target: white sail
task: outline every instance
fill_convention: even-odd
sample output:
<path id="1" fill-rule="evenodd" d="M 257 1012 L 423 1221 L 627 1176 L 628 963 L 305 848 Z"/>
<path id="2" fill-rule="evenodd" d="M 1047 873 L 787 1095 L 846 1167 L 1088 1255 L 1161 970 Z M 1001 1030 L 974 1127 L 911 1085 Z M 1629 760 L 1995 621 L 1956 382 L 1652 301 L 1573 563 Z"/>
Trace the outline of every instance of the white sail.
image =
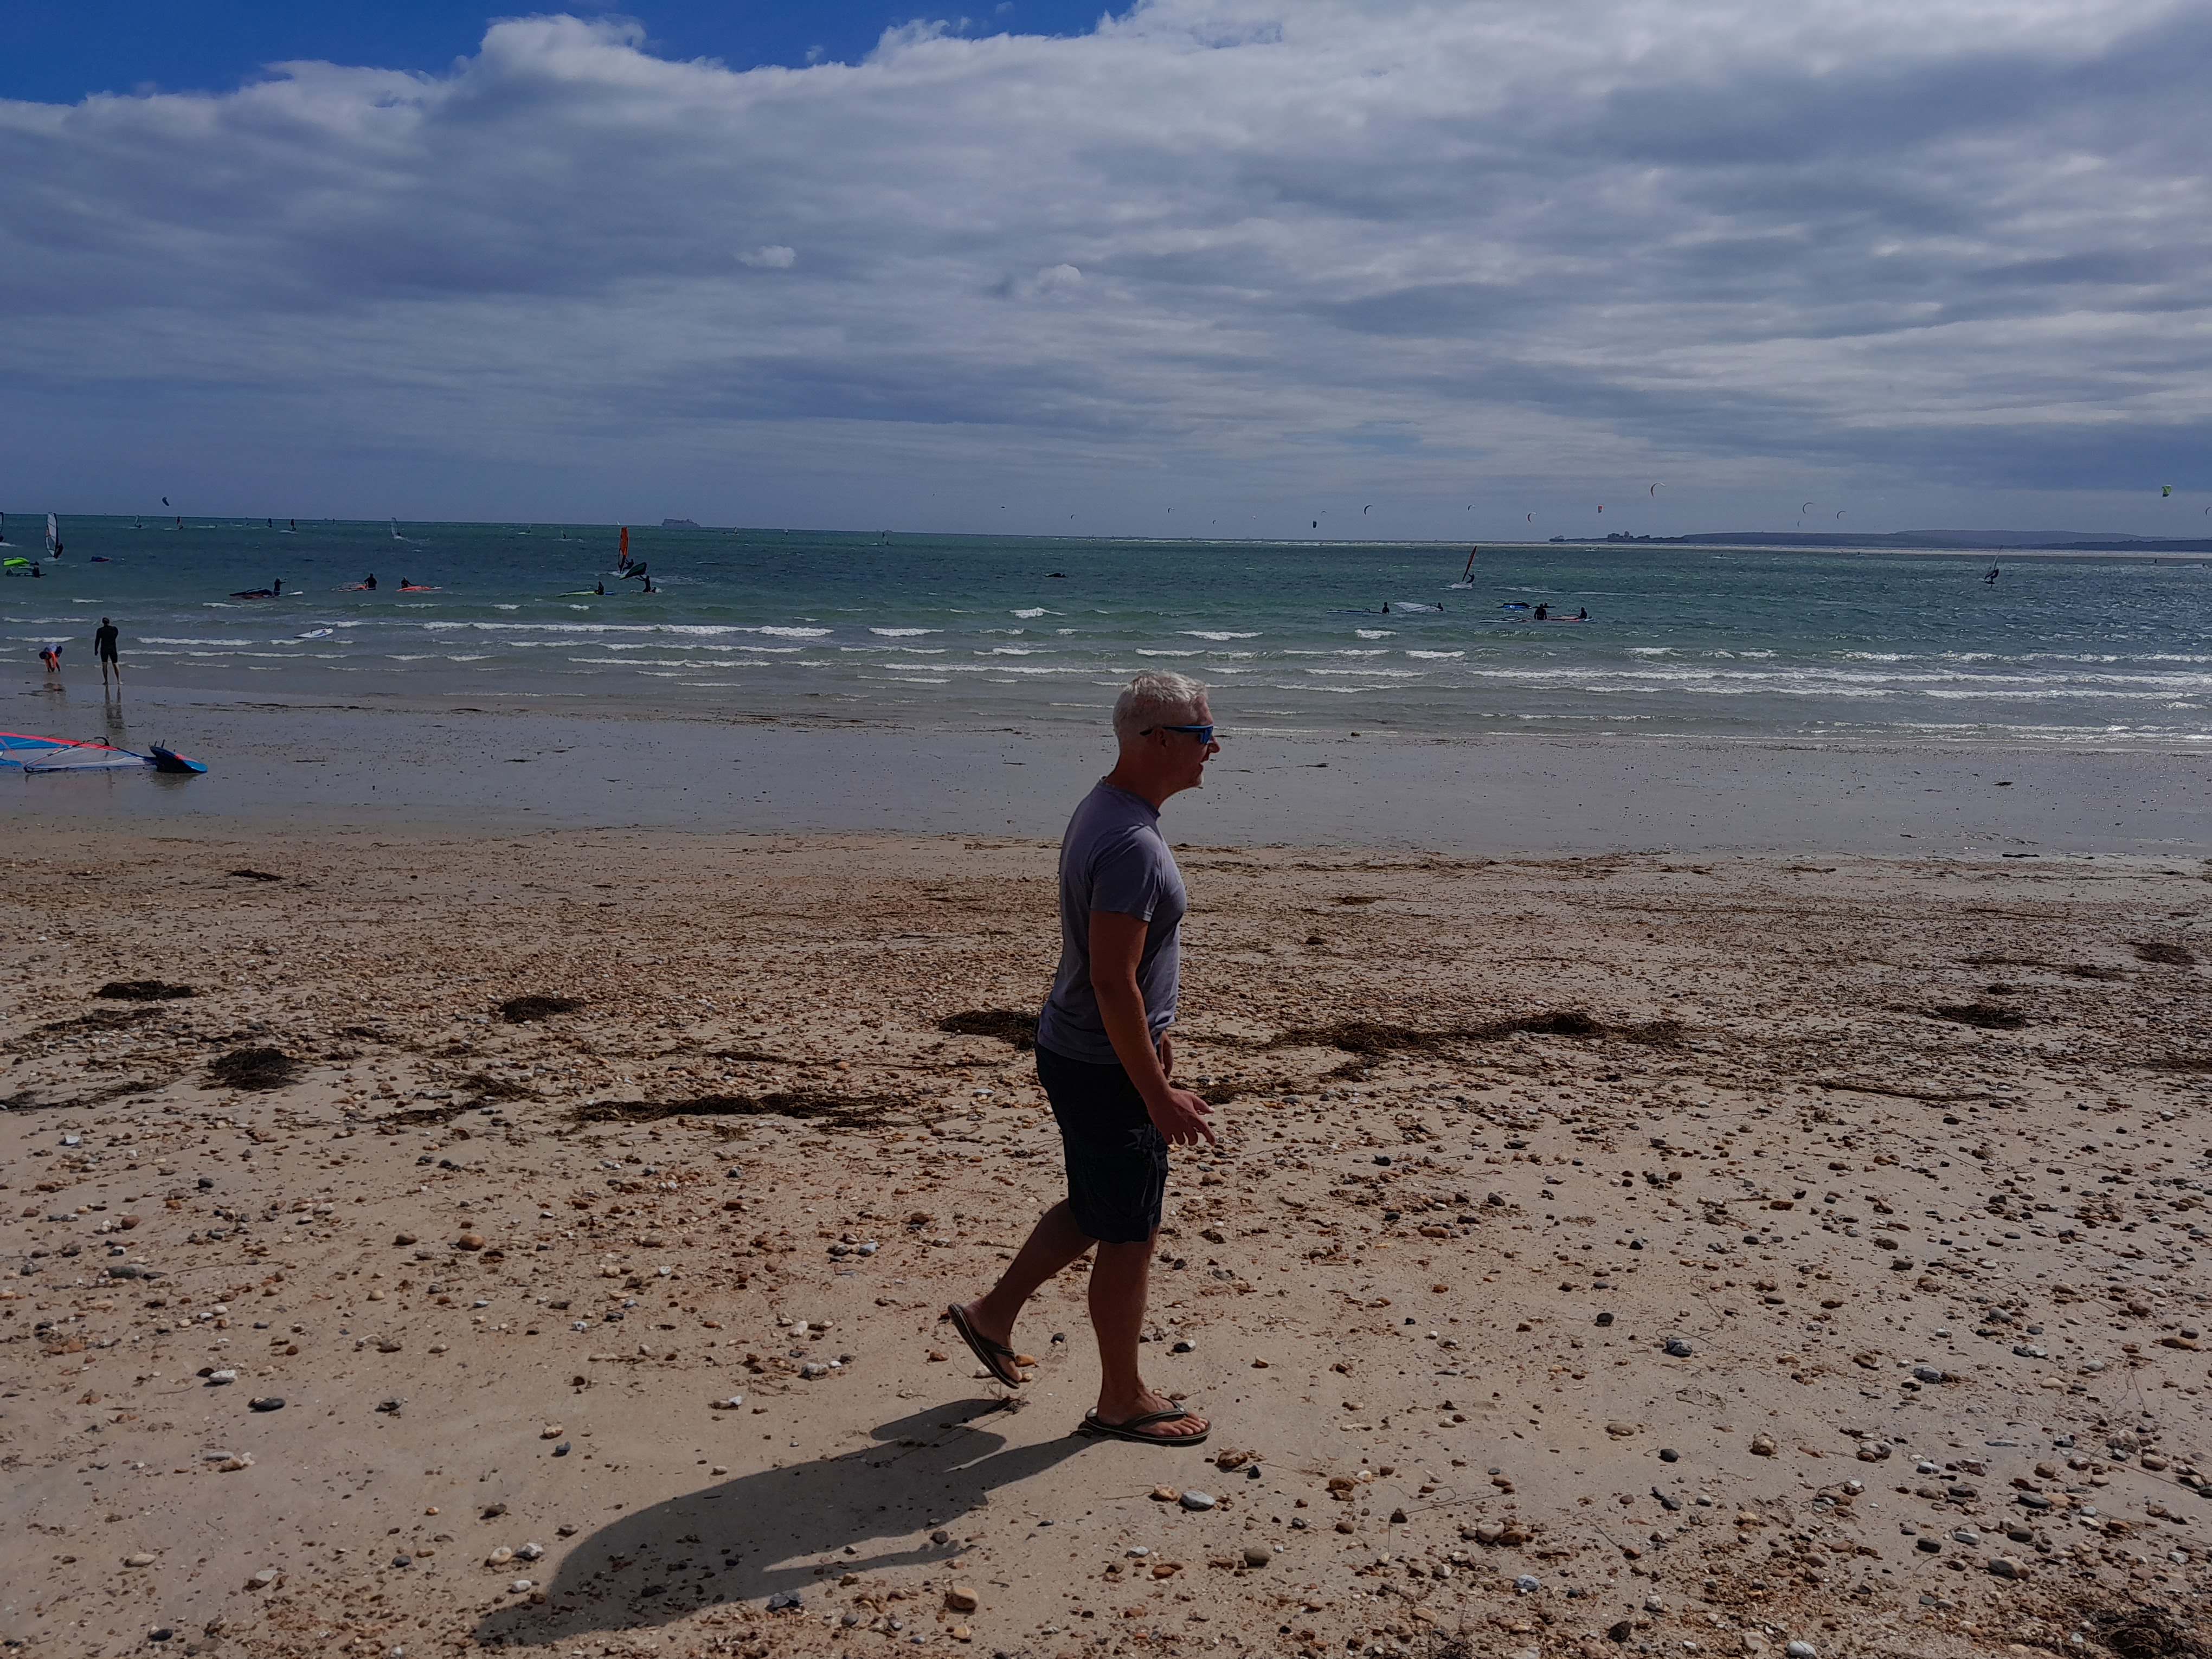
<path id="1" fill-rule="evenodd" d="M 57 518 L 51 511 L 46 517 L 46 550 L 49 557 L 53 556 L 58 550 L 59 543 Z"/>
<path id="2" fill-rule="evenodd" d="M 400 534 L 396 518 L 391 520 L 391 532 L 392 539 L 396 541 L 405 539 Z"/>

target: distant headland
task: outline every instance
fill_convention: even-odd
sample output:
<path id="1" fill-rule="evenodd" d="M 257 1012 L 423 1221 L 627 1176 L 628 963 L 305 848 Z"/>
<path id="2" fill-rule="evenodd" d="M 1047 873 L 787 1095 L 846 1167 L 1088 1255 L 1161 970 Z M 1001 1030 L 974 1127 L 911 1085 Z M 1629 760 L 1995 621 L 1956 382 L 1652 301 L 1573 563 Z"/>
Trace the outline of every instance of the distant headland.
<path id="1" fill-rule="evenodd" d="M 1677 546 L 1739 546 L 1934 550 L 2006 550 L 2052 552 L 2125 552 L 2139 554 L 2212 554 L 2212 539 L 2150 538 L 2106 532 L 2001 531 L 1904 531 L 1876 535 L 1768 532 L 1705 532 L 1662 538 L 1614 532 L 1601 538 L 1551 537 L 1549 542 Z"/>

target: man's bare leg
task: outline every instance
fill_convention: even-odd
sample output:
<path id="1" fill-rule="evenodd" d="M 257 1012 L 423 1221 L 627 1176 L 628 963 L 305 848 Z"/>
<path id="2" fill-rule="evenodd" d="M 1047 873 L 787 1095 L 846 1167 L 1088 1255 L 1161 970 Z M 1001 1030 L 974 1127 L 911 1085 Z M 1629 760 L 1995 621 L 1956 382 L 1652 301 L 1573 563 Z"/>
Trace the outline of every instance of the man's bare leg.
<path id="1" fill-rule="evenodd" d="M 1091 1249 L 1094 1242 L 1076 1226 L 1069 1203 L 1065 1199 L 1046 1211 L 998 1283 L 985 1296 L 964 1306 L 971 1327 L 987 1339 L 1012 1346 L 1012 1331 L 1022 1309 L 1040 1286 Z"/>
<path id="2" fill-rule="evenodd" d="M 1174 1409 L 1174 1402 L 1146 1387 L 1139 1375 L 1137 1353 L 1147 1297 L 1150 1265 L 1157 1240 L 1156 1235 L 1138 1243 L 1099 1243 L 1089 1286 L 1089 1308 L 1101 1358 L 1102 1382 L 1097 1415 L 1105 1423 L 1119 1425 L 1149 1413 Z M 1205 1433 L 1208 1426 L 1205 1419 L 1188 1414 L 1146 1425 L 1138 1432 L 1170 1443 Z"/>

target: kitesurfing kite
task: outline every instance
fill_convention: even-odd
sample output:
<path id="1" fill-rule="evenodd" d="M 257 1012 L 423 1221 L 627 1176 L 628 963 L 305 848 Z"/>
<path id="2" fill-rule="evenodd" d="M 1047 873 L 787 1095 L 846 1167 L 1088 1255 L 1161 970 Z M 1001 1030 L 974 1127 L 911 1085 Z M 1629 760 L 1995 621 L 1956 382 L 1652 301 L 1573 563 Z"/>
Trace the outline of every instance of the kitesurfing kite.
<path id="1" fill-rule="evenodd" d="M 1649 495 L 1656 500 L 1656 490 L 1663 485 L 1659 483 L 1656 483 L 1650 486 Z"/>
<path id="2" fill-rule="evenodd" d="M 2161 498 L 2170 497 L 2172 492 L 2172 486 L 2168 484 L 2161 487 Z"/>

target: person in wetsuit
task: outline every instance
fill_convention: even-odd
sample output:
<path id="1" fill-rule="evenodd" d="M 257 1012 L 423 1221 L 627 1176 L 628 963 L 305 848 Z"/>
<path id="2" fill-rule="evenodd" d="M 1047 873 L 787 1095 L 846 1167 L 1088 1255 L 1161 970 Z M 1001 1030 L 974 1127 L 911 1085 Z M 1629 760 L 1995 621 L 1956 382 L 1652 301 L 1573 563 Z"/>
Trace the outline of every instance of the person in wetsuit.
<path id="1" fill-rule="evenodd" d="M 104 617 L 94 637 L 95 655 L 100 665 L 104 688 L 108 683 L 108 677 L 112 668 L 118 686 L 120 682 L 119 658 L 118 653 L 118 631 L 110 618 Z"/>

